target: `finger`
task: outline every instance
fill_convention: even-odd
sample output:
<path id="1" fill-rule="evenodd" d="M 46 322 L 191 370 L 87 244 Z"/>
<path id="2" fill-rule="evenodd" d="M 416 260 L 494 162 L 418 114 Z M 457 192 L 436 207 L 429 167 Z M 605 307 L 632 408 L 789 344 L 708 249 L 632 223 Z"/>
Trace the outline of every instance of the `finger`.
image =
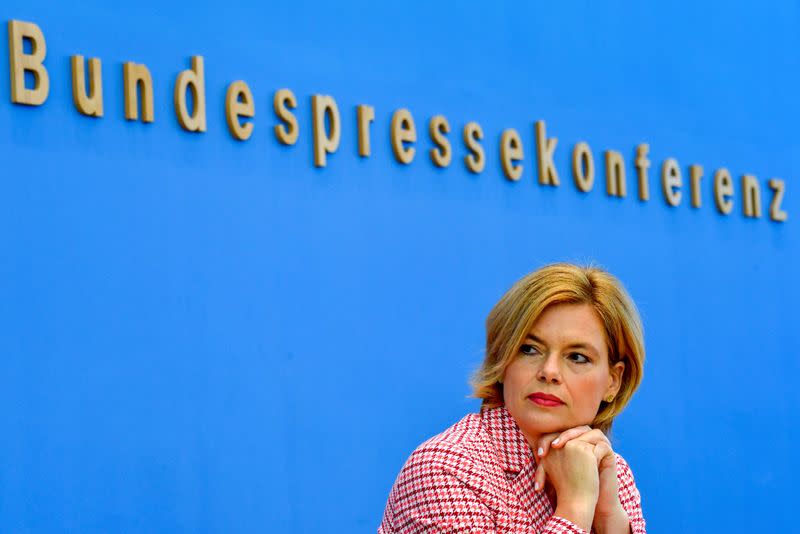
<path id="1" fill-rule="evenodd" d="M 610 442 L 605 434 L 601 430 L 597 429 L 591 429 L 591 430 L 573 438 L 579 440 L 584 441 L 588 443 L 595 444 L 602 442 L 604 442 L 610 445 Z M 554 441 L 552 445 L 555 448 L 559 448 Z M 560 445 L 561 440 L 559 440 Z"/>
<path id="2" fill-rule="evenodd" d="M 539 463 L 534 474 L 534 489 L 537 493 L 543 491 L 546 477 L 546 475 L 543 464 Z"/>
<path id="3" fill-rule="evenodd" d="M 536 470 L 533 474 L 533 487 L 534 491 L 544 491 L 544 484 L 547 479 L 547 474 L 544 469 L 544 464 L 540 463 L 536 466 Z"/>
<path id="4" fill-rule="evenodd" d="M 589 426 L 585 425 L 580 426 L 571 428 L 564 431 L 558 436 L 549 443 L 553 448 L 561 448 L 564 444 L 572 439 L 576 438 L 592 430 Z"/>
<path id="5" fill-rule="evenodd" d="M 593 430 L 588 426 L 583 424 L 582 426 L 571 428 L 559 433 L 546 434 L 539 439 L 537 451 L 537 456 L 540 458 L 545 457 L 551 447 L 555 448 L 559 448 L 563 447 L 565 443 L 581 435 L 581 434 Z"/>
<path id="6" fill-rule="evenodd" d="M 600 441 L 594 445 L 593 452 L 598 463 L 598 466 L 604 461 L 611 459 L 615 461 L 615 457 L 614 452 L 609 443 L 605 441 Z"/>
<path id="7" fill-rule="evenodd" d="M 541 460 L 541 458 L 545 456 L 550 447 L 550 443 L 559 436 L 559 433 L 551 433 L 542 435 L 537 441 L 536 448 L 534 452 L 537 459 Z"/>

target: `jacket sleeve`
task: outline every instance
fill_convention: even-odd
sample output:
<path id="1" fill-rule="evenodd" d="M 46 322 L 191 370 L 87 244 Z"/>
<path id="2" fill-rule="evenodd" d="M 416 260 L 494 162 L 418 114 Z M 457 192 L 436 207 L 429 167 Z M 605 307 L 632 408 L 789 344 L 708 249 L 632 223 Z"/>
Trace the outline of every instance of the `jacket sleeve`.
<path id="1" fill-rule="evenodd" d="M 478 479 L 474 469 L 469 469 L 470 459 L 449 448 L 425 447 L 419 449 L 412 454 L 399 474 L 389 496 L 381 525 L 377 531 L 381 534 L 451 533 L 495 533 L 496 529 L 492 512 L 479 496 Z"/>
<path id="2" fill-rule="evenodd" d="M 641 497 L 639 492 L 636 486 L 632 472 L 629 466 L 622 456 L 617 454 L 617 473 L 619 484 L 619 495 L 620 501 L 629 518 L 632 534 L 646 534 L 646 528 L 642 510 Z"/>
<path id="3" fill-rule="evenodd" d="M 569 520 L 553 515 L 547 522 L 541 534 L 588 534 L 587 532 Z"/>

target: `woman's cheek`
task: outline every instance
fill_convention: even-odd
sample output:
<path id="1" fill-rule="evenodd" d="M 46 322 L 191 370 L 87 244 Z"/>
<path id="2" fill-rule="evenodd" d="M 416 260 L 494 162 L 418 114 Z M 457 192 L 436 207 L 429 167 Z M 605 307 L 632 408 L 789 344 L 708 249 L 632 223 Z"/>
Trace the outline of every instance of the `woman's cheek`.
<path id="1" fill-rule="evenodd" d="M 584 418 L 589 418 L 590 421 L 594 419 L 595 413 L 603 394 L 605 383 L 596 377 L 580 377 L 573 380 L 572 397 L 575 402 L 576 411 Z"/>

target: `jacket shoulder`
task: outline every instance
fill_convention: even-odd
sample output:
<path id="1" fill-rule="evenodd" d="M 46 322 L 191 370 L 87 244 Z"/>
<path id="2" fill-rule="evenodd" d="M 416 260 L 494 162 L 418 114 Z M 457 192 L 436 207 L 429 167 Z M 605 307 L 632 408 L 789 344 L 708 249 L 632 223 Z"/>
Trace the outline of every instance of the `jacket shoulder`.
<path id="1" fill-rule="evenodd" d="M 494 501 L 485 489 L 486 467 L 483 463 L 481 451 L 485 448 L 484 433 L 480 414 L 469 414 L 449 428 L 419 445 L 409 457 L 400 472 L 390 493 L 379 532 L 428 532 L 432 531 L 463 532 L 488 532 L 494 523 L 491 505 Z"/>
<path id="2" fill-rule="evenodd" d="M 480 476 L 482 459 L 488 452 L 487 447 L 486 432 L 481 423 L 481 417 L 479 413 L 469 414 L 441 433 L 430 438 L 418 446 L 410 456 L 403 470 L 417 471 L 421 468 L 427 470 L 433 470 L 450 474 L 465 481 Z"/>

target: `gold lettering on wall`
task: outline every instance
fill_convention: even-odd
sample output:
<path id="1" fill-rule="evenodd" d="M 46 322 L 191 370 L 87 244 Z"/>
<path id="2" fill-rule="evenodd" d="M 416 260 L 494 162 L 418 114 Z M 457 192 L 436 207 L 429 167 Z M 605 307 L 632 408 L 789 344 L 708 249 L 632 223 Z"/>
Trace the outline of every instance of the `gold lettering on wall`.
<path id="1" fill-rule="evenodd" d="M 47 44 L 41 28 L 35 23 L 16 20 L 8 20 L 10 95 L 13 103 L 39 107 L 49 98 L 50 76 L 46 66 Z M 183 129 L 192 132 L 205 132 L 207 128 L 206 99 L 203 56 L 191 56 L 191 67 L 178 73 L 174 85 L 173 101 L 177 120 Z M 73 105 L 80 114 L 91 117 L 104 117 L 102 60 L 77 54 L 69 57 Z M 338 151 L 343 127 L 335 99 L 331 95 L 311 95 L 312 144 L 314 165 L 321 168 L 327 166 L 327 156 Z M 130 121 L 154 122 L 154 85 L 150 70 L 143 64 L 123 62 L 124 117 Z M 228 129 L 235 140 L 246 141 L 252 136 L 254 129 L 255 105 L 252 91 L 244 81 L 238 80 L 228 84 L 225 100 L 225 115 Z M 410 165 L 415 158 L 417 137 L 414 119 L 410 109 L 400 108 L 392 114 L 389 133 L 394 158 L 401 164 Z M 544 119 L 534 122 L 537 182 L 541 185 L 560 186 L 559 169 L 556 163 L 557 137 L 548 137 Z M 300 132 L 295 94 L 287 87 L 274 92 L 273 107 L 277 122 L 274 126 L 275 137 L 281 144 L 296 145 Z M 499 143 L 500 164 L 506 180 L 520 181 L 525 171 L 523 142 L 516 128 L 507 128 L 500 133 Z M 454 156 L 454 148 L 450 139 L 451 126 L 445 115 L 435 115 L 428 120 L 428 134 L 431 142 L 428 154 L 433 165 L 440 168 L 450 167 Z M 576 188 L 583 193 L 592 191 L 597 173 L 591 147 L 581 140 L 572 148 L 571 168 Z M 486 156 L 482 141 L 485 133 L 477 122 L 472 121 L 463 126 L 464 164 L 469 172 L 479 174 L 486 168 Z M 617 150 L 604 151 L 607 194 L 612 197 L 627 197 L 626 158 Z M 676 158 L 667 158 L 661 162 L 661 188 L 667 206 L 676 207 L 682 202 L 683 185 L 682 170 Z M 732 214 L 737 191 L 730 173 L 725 167 L 713 172 L 713 196 L 717 211 L 723 215 Z M 742 214 L 747 218 L 762 218 L 761 183 L 755 175 L 741 175 Z M 636 145 L 633 163 L 637 176 L 639 201 L 650 201 L 649 171 L 658 164 L 649 159 L 650 144 L 643 142 Z M 371 133 L 375 120 L 375 107 L 364 104 L 356 105 L 356 122 L 359 157 L 371 157 Z M 768 216 L 774 221 L 785 222 L 789 216 L 782 206 L 785 195 L 785 180 L 772 178 L 764 194 L 772 193 Z M 692 209 L 702 207 L 702 182 L 705 170 L 699 163 L 687 167 Z"/>
<path id="2" fill-rule="evenodd" d="M 485 166 L 485 156 L 483 148 L 479 141 L 483 139 L 483 132 L 481 126 L 476 122 L 469 122 L 464 126 L 463 133 L 463 140 L 469 152 L 464 158 L 466 168 L 471 172 L 476 174 L 482 172 Z"/>
<path id="3" fill-rule="evenodd" d="M 299 125 L 296 117 L 289 109 L 296 109 L 297 103 L 296 98 L 293 92 L 289 89 L 284 88 L 275 92 L 273 102 L 274 111 L 281 123 L 274 127 L 275 135 L 279 142 L 288 145 L 292 145 L 296 143 L 299 135 Z"/>
<path id="4" fill-rule="evenodd" d="M 442 115 L 436 115 L 429 120 L 429 134 L 431 139 L 436 146 L 429 151 L 431 160 L 436 166 L 444 168 L 450 165 L 452 157 L 452 151 L 450 143 L 446 136 L 450 131 L 450 126 L 448 120 Z"/>
<path id="5" fill-rule="evenodd" d="M 514 181 L 518 181 L 522 175 L 524 166 L 514 162 L 523 160 L 524 156 L 523 146 L 519 134 L 516 129 L 510 128 L 503 131 L 501 135 L 500 148 L 500 155 L 503 171 L 507 179 Z"/>
<path id="6" fill-rule="evenodd" d="M 48 73 L 43 63 L 46 57 L 47 48 L 44 36 L 39 26 L 33 23 L 14 20 L 10 20 L 8 24 L 9 57 L 10 65 L 11 99 L 14 103 L 34 106 L 38 106 L 45 102 L 49 94 L 49 78 Z M 25 72 L 30 72 L 34 77 L 34 88 L 27 88 L 25 82 Z M 31 54 L 24 53 L 24 40 L 31 42 Z"/>
<path id="7" fill-rule="evenodd" d="M 85 61 L 83 55 L 75 55 L 71 57 L 71 67 L 73 102 L 76 108 L 81 114 L 93 117 L 103 117 L 103 109 L 102 68 L 100 59 L 92 57 L 89 61 L 89 89 L 87 92 L 85 69 Z"/>
<path id="8" fill-rule="evenodd" d="M 340 140 L 340 120 L 338 107 L 333 97 L 324 95 L 314 95 L 312 98 L 312 118 L 313 132 L 314 164 L 318 167 L 324 167 L 327 163 L 327 154 L 335 152 L 338 148 Z M 326 128 L 326 121 L 328 125 Z"/>
<path id="9" fill-rule="evenodd" d="M 677 161 L 673 158 L 667 158 L 662 165 L 662 188 L 663 194 L 668 205 L 675 207 L 679 205 L 682 197 L 682 193 L 680 189 L 682 186 L 682 175 Z"/>
<path id="10" fill-rule="evenodd" d="M 702 203 L 701 196 L 700 181 L 703 176 L 703 166 L 696 164 L 694 164 L 689 167 L 690 173 L 691 203 L 693 208 L 700 208 Z"/>
<path id="11" fill-rule="evenodd" d="M 784 197 L 785 189 L 785 182 L 781 179 L 774 178 L 769 180 L 768 184 L 773 192 L 773 197 L 770 206 L 770 218 L 775 221 L 780 222 L 785 222 L 788 218 L 788 213 L 781 208 L 782 201 Z"/>
<path id="12" fill-rule="evenodd" d="M 558 141 L 556 137 L 547 138 L 545 121 L 541 120 L 535 122 L 535 131 L 537 155 L 538 180 L 540 184 L 546 185 L 559 186 L 559 177 L 553 160 Z"/>
<path id="13" fill-rule="evenodd" d="M 745 174 L 742 177 L 742 197 L 743 209 L 745 217 L 756 218 L 760 218 L 762 213 L 761 211 L 760 188 L 758 181 L 755 176 Z"/>
<path id="14" fill-rule="evenodd" d="M 370 127 L 375 117 L 374 107 L 366 105 L 358 105 L 357 110 L 358 138 L 358 152 L 360 157 L 367 157 L 371 155 L 370 134 Z"/>
<path id="15" fill-rule="evenodd" d="M 647 156 L 649 152 L 649 144 L 645 143 L 641 143 L 636 148 L 636 153 L 635 166 L 637 170 L 639 194 L 639 200 L 644 201 L 649 201 L 649 188 L 648 171 L 651 165 L 651 163 Z"/>
<path id="16" fill-rule="evenodd" d="M 572 170 L 575 183 L 578 189 L 583 192 L 588 192 L 592 189 L 595 177 L 595 170 L 592 152 L 589 146 L 586 142 L 578 142 L 573 149 L 572 158 Z"/>
<path id="17" fill-rule="evenodd" d="M 254 124 L 250 122 L 241 123 L 240 117 L 251 118 L 255 117 L 255 103 L 249 86 L 243 81 L 234 81 L 229 86 L 226 95 L 226 120 L 229 130 L 234 138 L 238 140 L 244 141 L 250 138 L 254 128 Z"/>
<path id="18" fill-rule="evenodd" d="M 152 78 L 148 68 L 144 65 L 138 64 L 131 62 L 126 62 L 123 66 L 123 73 L 125 116 L 126 120 L 138 120 L 139 116 L 139 93 L 141 88 L 142 121 L 146 123 L 152 123 L 154 120 L 153 87 Z"/>
<path id="19" fill-rule="evenodd" d="M 619 152 L 612 150 L 606 150 L 605 155 L 606 185 L 607 193 L 609 196 L 626 197 L 626 185 L 624 161 L 622 156 Z"/>
<path id="20" fill-rule="evenodd" d="M 204 60 L 202 56 L 192 56 L 192 68 L 181 72 L 176 79 L 174 93 L 174 102 L 176 114 L 179 122 L 185 130 L 193 132 L 206 132 L 206 115 L 204 69 Z M 189 113 L 187 99 L 187 90 L 191 90 L 193 97 L 193 113 Z"/>
<path id="21" fill-rule="evenodd" d="M 715 172 L 714 179 L 714 193 L 716 206 L 719 212 L 725 215 L 730 214 L 733 208 L 733 184 L 731 176 L 728 170 L 724 168 L 720 168 Z"/>
<path id="22" fill-rule="evenodd" d="M 398 109 L 392 116 L 390 132 L 391 143 L 394 154 L 397 161 L 403 164 L 410 164 L 414 157 L 416 149 L 412 146 L 407 146 L 405 143 L 411 144 L 417 141 L 415 125 L 411 113 L 406 109 Z"/>

